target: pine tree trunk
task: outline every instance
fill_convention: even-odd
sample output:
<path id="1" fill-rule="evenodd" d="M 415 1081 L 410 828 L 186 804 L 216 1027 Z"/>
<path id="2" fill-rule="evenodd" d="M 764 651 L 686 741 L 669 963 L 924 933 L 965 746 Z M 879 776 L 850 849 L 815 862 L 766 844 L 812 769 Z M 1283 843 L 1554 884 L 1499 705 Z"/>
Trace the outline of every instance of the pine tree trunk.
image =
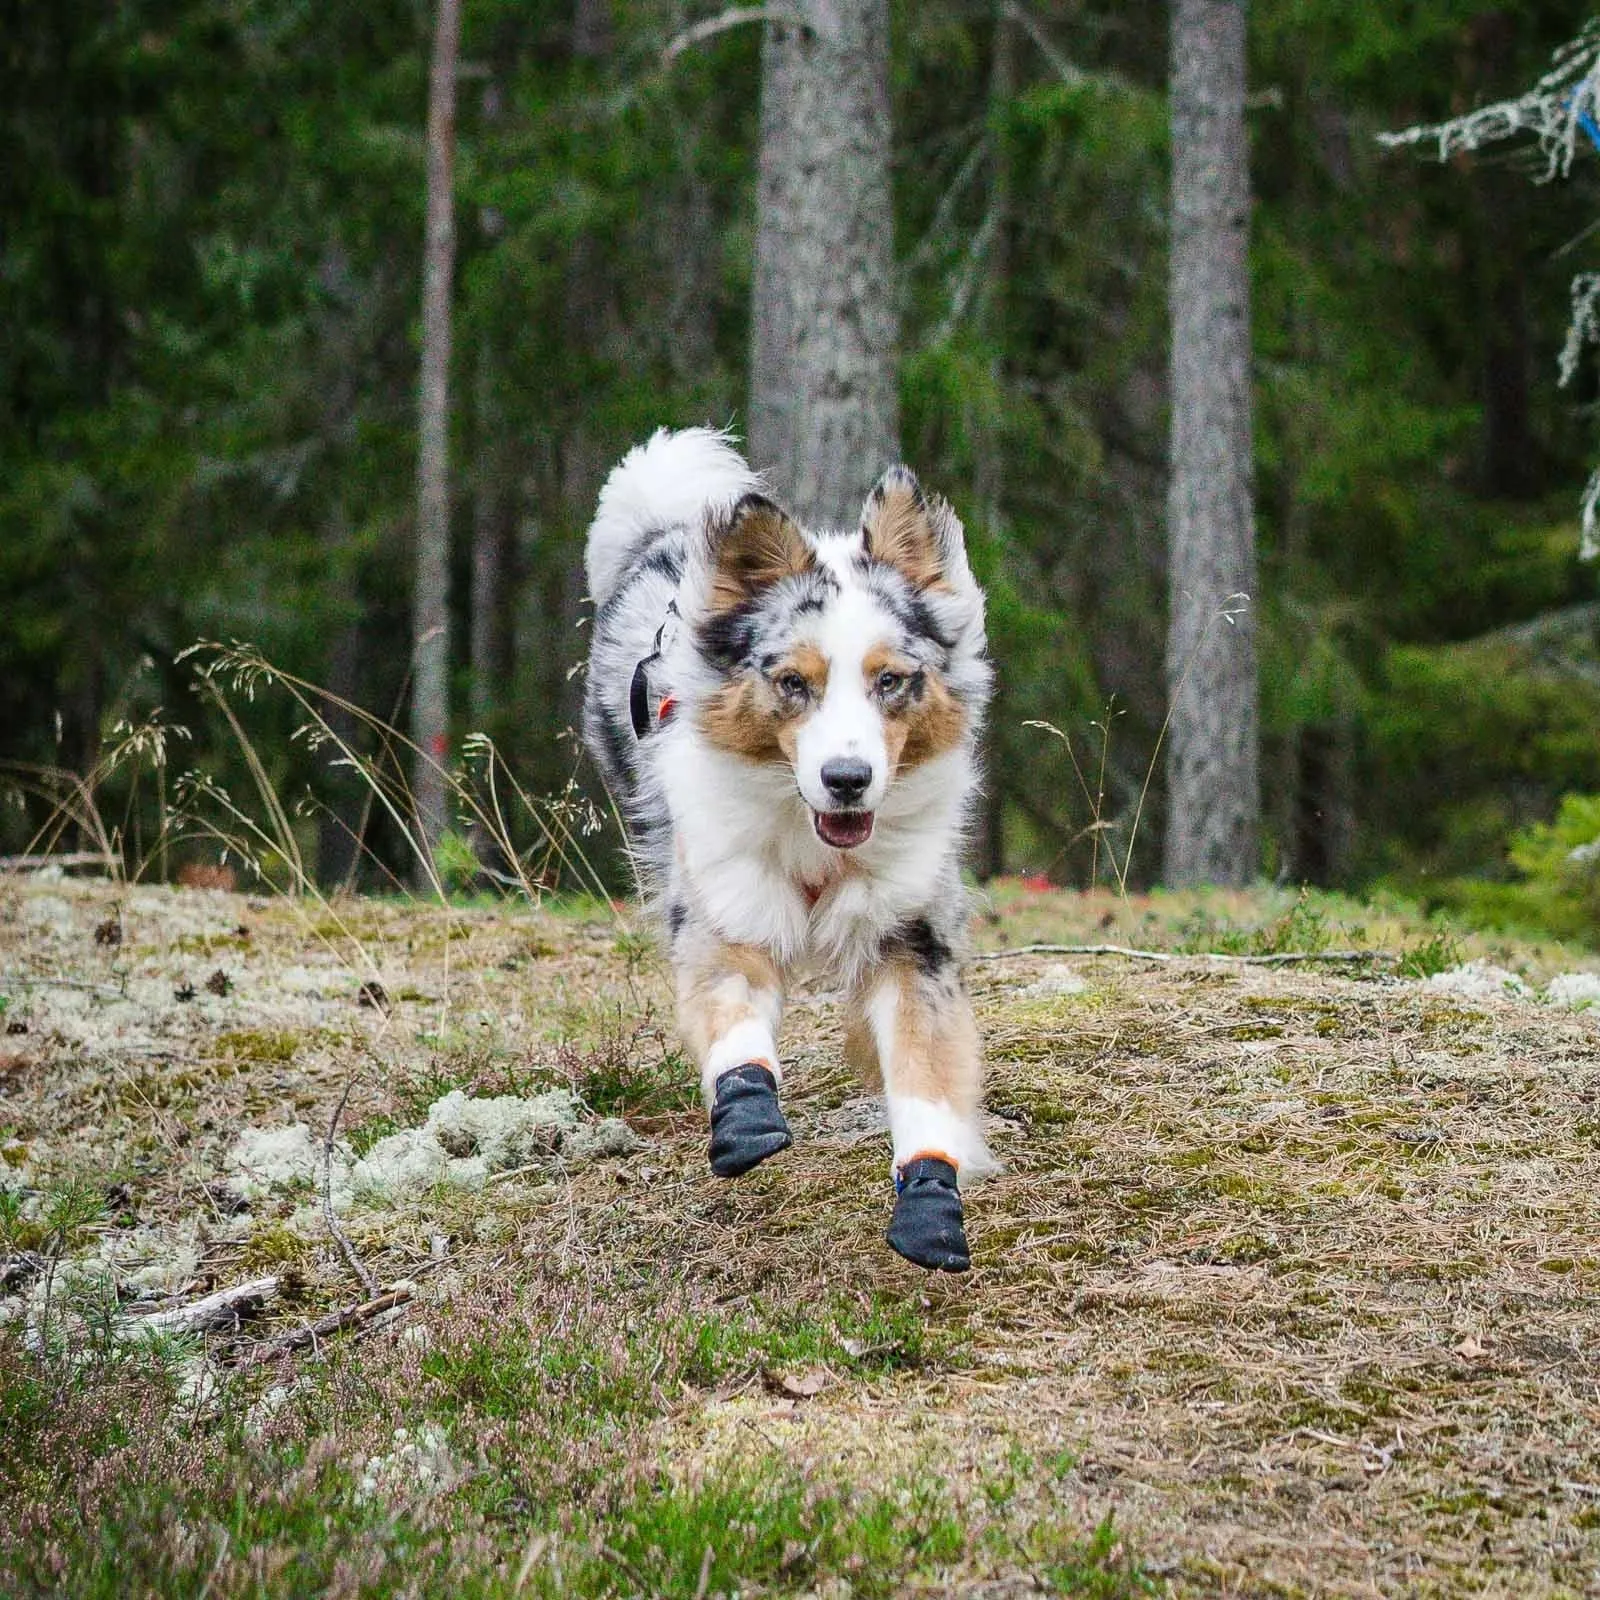
<path id="1" fill-rule="evenodd" d="M 898 455 L 899 418 L 895 357 L 897 335 L 890 180 L 889 25 L 887 0 L 805 0 L 796 8 L 804 21 L 769 21 L 764 42 L 758 217 L 753 290 L 749 446 L 752 459 L 800 518 L 826 526 L 853 523 L 869 486 Z"/>
<path id="2" fill-rule="evenodd" d="M 486 344 L 479 349 L 475 416 L 477 435 L 473 506 L 470 644 L 471 684 L 470 714 L 475 731 L 490 727 L 511 673 L 508 610 L 506 596 L 510 549 L 510 500 L 503 479 L 493 357 Z"/>
<path id="3" fill-rule="evenodd" d="M 1170 114 L 1172 153 L 1170 304 L 1172 336 L 1168 687 L 1173 714 L 1168 735 L 1168 809 L 1164 876 L 1170 885 L 1249 883 L 1258 871 L 1259 784 L 1257 695 L 1253 611 L 1256 582 L 1253 521 L 1248 266 L 1249 205 L 1248 150 L 1244 119 L 1246 14 L 1243 0 L 1173 0 Z M 1231 623 L 1217 615 L 1237 593 L 1252 597 Z"/>
<path id="4" fill-rule="evenodd" d="M 412 779 L 420 847 L 430 859 L 447 824 L 447 786 L 443 769 L 448 760 L 449 588 L 450 503 L 448 473 L 449 394 L 448 387 L 451 341 L 451 288 L 454 256 L 453 165 L 455 134 L 455 76 L 462 0 L 438 0 L 429 92 L 427 140 L 427 198 L 423 288 L 416 563 L 413 632 L 412 738 L 417 748 Z"/>
<path id="5" fill-rule="evenodd" d="M 991 381 L 996 394 L 1005 394 L 1008 379 L 1006 358 L 1011 261 L 1012 165 L 1009 145 L 1003 133 L 991 132 L 991 209 L 994 220 L 982 304 L 984 334 L 990 349 Z M 1003 875 L 1005 868 L 1004 822 L 1007 793 L 1002 735 L 1005 687 L 1003 678 L 996 685 L 984 737 L 984 798 L 977 814 L 971 861 L 983 882 Z M 1004 428 L 989 426 L 977 452 L 973 488 L 985 529 L 993 536 L 1003 528 L 1007 484 Z M 989 93 L 991 129 L 999 129 L 1016 90 L 1016 33 L 1004 0 L 997 0 L 993 10 L 992 52 Z"/>
<path id="6" fill-rule="evenodd" d="M 495 714 L 504 701 L 512 668 L 508 594 L 514 496 L 507 482 L 504 415 L 500 401 L 501 376 L 492 333 L 480 333 L 475 354 L 472 567 L 470 626 L 470 714 L 474 730 L 490 730 Z M 498 63 L 484 86 L 479 114 L 486 138 L 492 139 L 501 129 L 505 99 L 500 77 L 510 69 Z M 504 234 L 504 219 L 498 209 L 485 206 L 480 212 L 480 233 L 490 246 Z"/>

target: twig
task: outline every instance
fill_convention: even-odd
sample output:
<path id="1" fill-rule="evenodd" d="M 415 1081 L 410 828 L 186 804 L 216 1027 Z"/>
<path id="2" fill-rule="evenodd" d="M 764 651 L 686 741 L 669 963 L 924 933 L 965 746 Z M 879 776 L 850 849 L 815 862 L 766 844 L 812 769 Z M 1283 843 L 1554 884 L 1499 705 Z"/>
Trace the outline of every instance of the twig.
<path id="1" fill-rule="evenodd" d="M 281 1279 L 273 1275 L 223 1289 L 183 1306 L 130 1318 L 125 1325 L 127 1333 L 141 1337 L 151 1332 L 184 1333 L 236 1331 L 245 1316 L 256 1313 L 277 1296 Z"/>
<path id="2" fill-rule="evenodd" d="M 387 1311 L 411 1301 L 415 1290 L 408 1285 L 392 1289 L 367 1301 L 335 1311 L 312 1324 L 305 1325 L 254 1348 L 244 1356 L 239 1365 L 246 1368 L 263 1364 L 281 1354 L 313 1344 L 319 1340 L 346 1327 L 369 1321 Z"/>
<path id="3" fill-rule="evenodd" d="M 549 1173 L 549 1161 L 532 1163 L 492 1173 L 485 1178 L 485 1187 L 496 1185 L 525 1176 L 531 1173 Z"/>
<path id="4" fill-rule="evenodd" d="M 705 1600 L 708 1591 L 709 1583 L 714 1557 L 714 1547 L 708 1542 L 704 1552 L 699 1572 L 697 1585 L 694 1596 L 694 1600 Z"/>
<path id="5" fill-rule="evenodd" d="M 98 850 L 61 853 L 46 853 L 0 856 L 0 872 L 30 872 L 56 867 L 64 869 L 86 866 L 98 866 L 108 871 L 113 871 L 112 858 Z"/>
<path id="6" fill-rule="evenodd" d="M 1089 72 L 1070 61 L 1048 35 L 1039 21 L 1017 0 L 1006 0 L 1002 7 L 1003 14 L 1026 34 L 1061 80 L 1071 88 L 1091 86 L 1128 92 L 1133 86 L 1120 73 L 1101 71 Z"/>
<path id="7" fill-rule="evenodd" d="M 0 973 L 0 984 L 24 987 L 55 987 L 79 990 L 118 999 L 126 999 L 128 995 L 123 990 L 87 981 L 37 976 L 20 973 Z"/>
<path id="8" fill-rule="evenodd" d="M 1070 944 L 1036 943 L 1023 946 L 978 953 L 973 959 L 980 962 L 1036 955 L 1100 955 L 1162 963 L 1190 960 L 1229 962 L 1245 965 L 1268 966 L 1323 962 L 1336 964 L 1387 963 L 1397 959 L 1387 952 L 1351 950 L 1309 952 L 1305 951 L 1255 955 L 1220 952 L 1166 952 L 1140 949 L 1114 944 Z"/>
<path id="9" fill-rule="evenodd" d="M 600 1548 L 602 1555 L 618 1566 L 626 1576 L 639 1586 L 640 1594 L 649 1594 L 653 1592 L 653 1586 L 644 1580 L 636 1569 L 622 1553 L 609 1544 L 601 1543 Z"/>
<path id="10" fill-rule="evenodd" d="M 675 36 L 663 49 L 660 60 L 663 67 L 669 66 L 681 55 L 692 47 L 741 25 L 775 20 L 802 21 L 798 13 L 788 7 L 777 5 L 732 6 L 717 16 L 692 25 Z"/>
<path id="11" fill-rule="evenodd" d="M 331 1202 L 331 1163 L 338 1124 L 354 1085 L 353 1074 L 347 1080 L 340 1100 L 331 1117 L 325 1142 L 322 1193 L 322 1204 L 325 1222 L 343 1257 L 369 1296 L 374 1296 L 378 1293 L 376 1281 L 361 1261 L 353 1246 L 336 1221 Z"/>
<path id="12" fill-rule="evenodd" d="M 1066 57 L 1027 10 L 1012 0 L 1006 0 L 1001 9 L 1006 18 L 1022 29 L 1062 80 L 1071 87 L 1080 87 L 1089 81 L 1089 76 Z"/>
<path id="13" fill-rule="evenodd" d="M 512 1594 L 516 1595 L 521 1593 L 535 1565 L 546 1552 L 552 1544 L 552 1536 L 545 1534 L 536 1534 L 530 1539 L 513 1585 Z"/>

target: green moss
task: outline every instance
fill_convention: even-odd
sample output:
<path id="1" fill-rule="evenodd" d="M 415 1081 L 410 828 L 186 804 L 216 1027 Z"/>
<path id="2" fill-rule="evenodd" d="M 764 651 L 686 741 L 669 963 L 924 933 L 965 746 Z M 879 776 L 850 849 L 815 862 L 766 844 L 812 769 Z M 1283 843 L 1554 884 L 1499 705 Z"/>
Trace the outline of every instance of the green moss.
<path id="1" fill-rule="evenodd" d="M 249 1063 L 287 1063 L 293 1059 L 302 1041 L 301 1035 L 287 1030 L 246 1029 L 223 1032 L 215 1040 L 215 1049 L 222 1057 Z"/>
<path id="2" fill-rule="evenodd" d="M 221 934 L 194 934 L 181 936 L 172 942 L 171 951 L 176 954 L 193 954 L 207 956 L 226 950 L 249 949 L 252 942 L 248 935 L 236 933 Z"/>
<path id="3" fill-rule="evenodd" d="M 248 1273 L 274 1272 L 309 1264 L 316 1252 L 312 1242 L 280 1223 L 273 1222 L 255 1229 L 246 1241 L 240 1259 L 241 1269 Z"/>

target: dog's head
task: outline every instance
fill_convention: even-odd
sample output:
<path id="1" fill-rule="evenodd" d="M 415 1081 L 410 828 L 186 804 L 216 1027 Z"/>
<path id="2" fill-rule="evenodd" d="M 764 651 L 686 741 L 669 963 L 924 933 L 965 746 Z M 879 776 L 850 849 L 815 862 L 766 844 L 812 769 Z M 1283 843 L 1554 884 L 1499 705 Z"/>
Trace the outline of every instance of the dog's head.
<path id="1" fill-rule="evenodd" d="M 909 470 L 896 466 L 884 476 L 867 500 L 857 531 L 809 534 L 769 499 L 750 494 L 707 528 L 706 580 L 694 624 L 697 649 L 716 679 L 697 710 L 700 732 L 711 744 L 757 763 L 787 765 L 822 841 L 843 851 L 870 839 L 876 813 L 905 775 L 952 751 L 971 747 L 990 685 L 984 646 L 982 597 L 967 563 L 962 526 L 947 502 L 926 496 Z"/>

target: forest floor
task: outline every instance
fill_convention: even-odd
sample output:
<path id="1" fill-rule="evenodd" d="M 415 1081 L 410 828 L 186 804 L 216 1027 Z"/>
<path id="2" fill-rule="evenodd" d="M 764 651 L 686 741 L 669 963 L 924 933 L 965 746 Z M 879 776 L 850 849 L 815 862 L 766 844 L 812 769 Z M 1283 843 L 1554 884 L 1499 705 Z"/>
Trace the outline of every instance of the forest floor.
<path id="1" fill-rule="evenodd" d="M 996 887 L 980 905 L 970 979 L 989 1056 L 989 1134 L 1006 1170 L 967 1195 L 975 1268 L 965 1277 L 925 1276 L 888 1251 L 889 1157 L 876 1110 L 843 1066 L 832 999 L 801 992 L 785 1023 L 792 1149 L 733 1185 L 709 1175 L 692 1071 L 671 1046 L 666 971 L 629 912 L 596 902 L 502 909 L 352 900 L 331 905 L 32 876 L 0 879 L 0 1582 L 11 1595 L 601 1594 L 1585 1595 L 1600 1593 L 1600 1018 L 1596 960 L 1572 949 L 1450 936 L 1405 910 L 1288 894 L 1131 899 Z M 1033 942 L 1130 944 L 1178 953 L 1168 961 L 1016 950 Z M 1341 949 L 1376 952 L 1371 960 L 1277 963 L 1207 958 Z M 195 1302 L 242 1284 L 255 1287 L 197 1332 Z"/>

